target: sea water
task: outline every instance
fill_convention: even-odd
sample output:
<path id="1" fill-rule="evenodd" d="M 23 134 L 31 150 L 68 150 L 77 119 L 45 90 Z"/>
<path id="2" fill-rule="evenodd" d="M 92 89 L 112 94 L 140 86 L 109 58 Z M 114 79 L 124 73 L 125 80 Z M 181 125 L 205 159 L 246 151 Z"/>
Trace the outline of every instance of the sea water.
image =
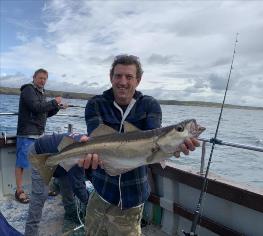
<path id="1" fill-rule="evenodd" d="M 210 167 L 210 171 L 225 178 L 241 184 L 248 184 L 252 186 L 263 188 L 263 153 L 259 152 L 225 146 L 216 145 L 212 159 L 212 163 Z M 224 141 L 260 147 L 263 148 L 263 111 L 257 110 L 252 110 L 234 109 L 224 108 L 222 118 L 217 138 Z M 200 136 L 209 139 L 214 137 L 220 111 L 219 108 L 206 107 L 186 106 L 162 105 L 163 119 L 162 125 L 164 126 L 177 123 L 185 119 L 194 118 L 203 126 L 206 127 L 206 131 Z M 58 132 L 57 133 L 67 132 L 68 124 L 72 124 L 74 133 L 86 133 L 86 128 L 84 116 L 84 112 L 87 101 L 75 99 L 65 99 L 62 101 L 81 107 L 75 107 L 64 110 L 60 110 L 58 114 L 63 114 L 66 116 L 54 116 L 48 119 L 46 129 L 46 133 Z M 200 170 L 201 147 L 187 156 L 182 155 L 179 159 L 172 158 L 172 161 L 179 165 L 186 165 L 195 170 Z M 18 112 L 19 96 L 11 95 L 0 95 L 0 113 L 13 112 Z M 8 134 L 16 134 L 17 115 L 0 115 L 0 132 L 5 132 Z M 206 144 L 206 161 L 209 157 L 211 144 Z"/>

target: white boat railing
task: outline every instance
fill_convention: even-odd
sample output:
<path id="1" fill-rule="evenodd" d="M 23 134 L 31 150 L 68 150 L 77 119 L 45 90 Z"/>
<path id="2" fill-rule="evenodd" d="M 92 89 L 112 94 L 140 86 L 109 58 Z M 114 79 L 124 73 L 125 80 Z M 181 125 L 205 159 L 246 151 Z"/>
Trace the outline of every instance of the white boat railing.
<path id="1" fill-rule="evenodd" d="M 202 138 L 198 138 L 199 141 L 202 141 L 202 150 L 200 166 L 200 175 L 202 175 L 204 174 L 205 160 L 206 147 L 206 143 L 214 143 L 218 145 L 222 145 L 227 146 L 244 149 L 253 151 L 262 152 L 263 152 L 263 148 L 255 146 L 242 144 L 230 142 L 227 142 L 219 139 L 215 139 L 211 138 L 211 139 Z"/>

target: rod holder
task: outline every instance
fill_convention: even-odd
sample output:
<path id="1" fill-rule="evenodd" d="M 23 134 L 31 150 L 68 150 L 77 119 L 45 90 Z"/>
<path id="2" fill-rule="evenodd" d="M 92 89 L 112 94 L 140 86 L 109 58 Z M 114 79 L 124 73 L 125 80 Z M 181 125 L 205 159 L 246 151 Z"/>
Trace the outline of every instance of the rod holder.
<path id="1" fill-rule="evenodd" d="M 72 133 L 73 131 L 73 125 L 72 124 L 68 124 L 68 133 Z"/>

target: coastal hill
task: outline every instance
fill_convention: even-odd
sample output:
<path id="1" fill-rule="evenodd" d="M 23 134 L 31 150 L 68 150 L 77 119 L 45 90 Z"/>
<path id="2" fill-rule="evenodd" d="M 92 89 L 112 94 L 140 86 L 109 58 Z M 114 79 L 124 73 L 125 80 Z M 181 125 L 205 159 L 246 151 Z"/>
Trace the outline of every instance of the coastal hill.
<path id="1" fill-rule="evenodd" d="M 160 104 L 165 105 L 191 106 L 212 107 L 221 107 L 221 103 L 206 102 L 198 101 L 187 101 L 167 100 L 159 100 Z M 46 93 L 48 97 L 62 96 L 64 98 L 74 99 L 78 99 L 89 100 L 92 96 L 93 98 L 94 94 L 80 93 L 72 92 L 56 91 L 46 90 Z M 20 90 L 17 88 L 0 87 L 0 94 L 15 95 L 20 95 Z M 262 110 L 263 112 L 263 107 L 242 106 L 237 105 L 225 104 L 225 108 L 241 109 L 258 110 Z"/>

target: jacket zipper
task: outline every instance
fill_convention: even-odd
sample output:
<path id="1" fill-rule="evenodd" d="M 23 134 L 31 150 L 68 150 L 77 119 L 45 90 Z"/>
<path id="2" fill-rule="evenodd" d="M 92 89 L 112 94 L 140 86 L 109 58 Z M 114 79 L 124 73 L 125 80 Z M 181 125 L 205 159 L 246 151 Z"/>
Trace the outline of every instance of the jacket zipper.
<path id="1" fill-rule="evenodd" d="M 120 133 L 121 133 L 123 125 L 124 122 L 130 112 L 132 108 L 136 102 L 137 101 L 133 98 L 129 104 L 124 114 L 123 111 L 119 105 L 114 101 L 113 103 L 116 108 L 120 111 L 122 118 L 120 125 L 119 132 Z M 120 200 L 118 204 L 118 207 L 119 205 L 122 210 L 122 202 L 121 185 L 121 173 L 119 176 L 119 186 Z"/>

